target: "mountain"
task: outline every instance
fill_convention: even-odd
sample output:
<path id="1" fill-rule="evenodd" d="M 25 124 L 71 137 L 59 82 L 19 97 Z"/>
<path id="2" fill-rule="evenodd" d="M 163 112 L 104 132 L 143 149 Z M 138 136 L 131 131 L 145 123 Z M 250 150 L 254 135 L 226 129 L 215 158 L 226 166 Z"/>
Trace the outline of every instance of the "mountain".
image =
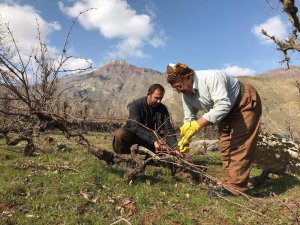
<path id="1" fill-rule="evenodd" d="M 146 95 L 149 85 L 155 83 L 160 83 L 165 87 L 166 93 L 163 101 L 167 106 L 172 116 L 173 121 L 180 123 L 183 117 L 183 113 L 181 99 L 181 95 L 173 91 L 169 84 L 167 84 L 166 79 L 163 73 L 150 69 L 136 67 L 123 60 L 115 60 L 109 62 L 101 67 L 93 70 L 82 73 L 72 74 L 61 79 L 59 83 L 61 88 L 66 89 L 65 94 L 65 99 L 68 105 L 68 110 L 77 115 L 82 115 L 94 118 L 103 118 L 107 117 L 114 118 L 126 118 L 128 113 L 127 105 L 134 99 Z M 262 119 L 263 125 L 263 129 L 272 133 L 283 133 L 290 134 L 291 130 L 295 136 L 300 136 L 300 99 L 300 95 L 299 91 L 293 83 L 296 81 L 300 82 L 300 67 L 291 67 L 291 70 L 281 69 L 272 70 L 265 73 L 254 76 L 242 77 L 237 78 L 243 82 L 252 84 L 258 91 L 261 97 L 263 106 L 263 114 Z"/>
<path id="2" fill-rule="evenodd" d="M 290 66 L 290 68 L 282 68 L 271 70 L 259 75 L 258 76 L 266 78 L 300 78 L 300 67 L 298 66 Z"/>
<path id="3" fill-rule="evenodd" d="M 263 114 L 262 118 L 263 126 L 268 132 L 273 133 L 281 133 L 290 134 L 289 130 L 294 131 L 294 135 L 300 137 L 300 93 L 298 89 L 293 84 L 296 80 L 300 81 L 300 79 L 285 77 L 284 73 L 281 78 L 272 78 L 256 77 L 250 78 L 248 77 L 240 78 L 241 81 L 249 83 L 253 85 L 258 91 L 260 95 L 262 101 L 263 109 Z"/>
<path id="4" fill-rule="evenodd" d="M 133 65 L 129 64 L 124 60 L 114 60 L 107 63 L 100 68 L 75 74 L 69 75 L 61 79 L 59 83 L 61 89 L 66 89 L 64 96 L 69 105 L 69 110 L 76 114 L 80 113 L 81 111 L 85 110 L 88 115 L 98 118 L 106 117 L 127 118 L 127 110 L 126 106 L 134 99 L 142 96 L 146 96 L 149 86 L 154 83 L 159 83 L 166 87 L 166 80 L 163 73 L 151 69 L 143 68 L 139 68 Z M 166 97 L 170 94 L 167 91 Z"/>

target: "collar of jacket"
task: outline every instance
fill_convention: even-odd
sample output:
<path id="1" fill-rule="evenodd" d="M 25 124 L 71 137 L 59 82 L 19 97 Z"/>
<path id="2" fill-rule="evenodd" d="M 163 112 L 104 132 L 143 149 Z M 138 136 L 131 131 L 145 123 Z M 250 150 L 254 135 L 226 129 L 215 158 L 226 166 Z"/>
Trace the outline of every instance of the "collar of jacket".
<path id="1" fill-rule="evenodd" d="M 196 74 L 196 72 L 194 72 L 193 81 L 193 88 L 192 86 L 193 89 L 192 91 L 195 95 L 195 93 L 198 89 L 198 78 Z"/>

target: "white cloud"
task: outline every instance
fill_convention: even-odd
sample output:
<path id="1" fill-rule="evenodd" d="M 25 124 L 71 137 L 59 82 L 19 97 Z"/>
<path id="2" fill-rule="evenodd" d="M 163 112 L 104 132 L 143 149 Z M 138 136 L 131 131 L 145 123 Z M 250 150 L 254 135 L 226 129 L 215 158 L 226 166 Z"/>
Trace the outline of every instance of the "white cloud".
<path id="1" fill-rule="evenodd" d="M 55 30 L 61 30 L 60 24 L 56 21 L 48 23 L 40 16 L 38 11 L 31 6 L 27 5 L 23 5 L 23 6 L 15 4 L 0 4 L 1 19 L 3 23 L 7 23 L 12 32 L 14 37 L 17 41 L 18 46 L 21 51 L 26 54 L 30 52 L 34 48 L 38 45 L 38 32 L 37 27 L 39 27 L 41 38 L 43 42 L 48 42 L 48 36 Z"/>
<path id="2" fill-rule="evenodd" d="M 115 49 L 111 50 L 108 54 L 109 57 L 112 58 L 125 58 L 128 56 L 133 56 L 139 58 L 143 58 L 148 57 L 142 50 L 141 48 L 143 44 L 143 43 L 140 39 L 136 38 L 127 38 L 120 42 L 116 45 Z"/>
<path id="3" fill-rule="evenodd" d="M 165 46 L 167 38 L 166 37 L 165 33 L 162 30 L 161 32 L 157 32 L 159 33 L 151 39 L 150 42 L 151 45 L 156 48 L 158 47 L 162 47 Z"/>
<path id="4" fill-rule="evenodd" d="M 86 59 L 82 58 L 72 57 L 73 58 L 69 58 L 63 66 L 62 69 L 67 70 L 74 70 L 74 67 L 77 70 L 81 69 L 86 69 L 93 63 L 91 59 Z"/>
<path id="5" fill-rule="evenodd" d="M 255 71 L 249 68 L 242 68 L 238 66 L 234 65 L 226 64 L 221 70 L 228 74 L 232 76 L 237 76 L 254 75 L 255 73 Z"/>
<path id="6" fill-rule="evenodd" d="M 79 16 L 79 21 L 85 29 L 90 30 L 94 29 L 99 31 L 100 34 L 109 39 L 115 38 L 120 40 L 109 54 L 111 57 L 144 57 L 148 56 L 142 50 L 145 44 L 150 44 L 155 47 L 158 47 L 164 45 L 164 39 L 162 35 L 153 37 L 154 25 L 150 16 L 145 14 L 139 14 L 133 9 L 130 6 L 125 0 L 103 0 L 99 1 L 89 0 L 81 0 L 69 7 L 65 6 L 63 2 L 59 2 L 59 6 L 61 11 L 74 18 L 78 16 L 80 12 L 83 12 L 89 9 L 93 9 Z"/>
<path id="7" fill-rule="evenodd" d="M 61 30 L 61 25 L 59 24 L 60 23 L 56 21 L 54 22 L 49 23 L 49 26 L 53 28 L 55 30 Z"/>
<path id="8" fill-rule="evenodd" d="M 255 25 L 252 29 L 251 31 L 260 39 L 263 44 L 269 43 L 267 44 L 273 43 L 273 41 L 268 38 L 261 33 L 261 30 L 264 29 L 268 34 L 272 36 L 274 35 L 276 38 L 283 39 L 287 37 L 287 30 L 288 24 L 284 23 L 279 16 L 275 16 L 270 18 L 266 21 L 263 23 L 259 25 Z"/>
<path id="9" fill-rule="evenodd" d="M 23 59 L 26 60 L 26 57 L 30 55 L 33 50 L 37 51 L 39 49 L 38 26 L 41 37 L 41 41 L 47 44 L 47 51 L 49 55 L 53 60 L 57 59 L 58 60 L 61 53 L 55 46 L 49 44 L 49 35 L 53 32 L 61 29 L 60 23 L 56 21 L 50 22 L 45 21 L 39 14 L 40 12 L 36 10 L 36 9 L 29 5 L 7 4 L 0 4 L 1 20 L 2 23 L 7 23 L 9 27 L 13 34 L 14 39 L 16 39 L 19 50 Z M 93 62 L 89 59 L 85 60 L 77 58 L 70 58 L 64 68 L 74 70 L 74 68 L 86 68 L 88 64 Z"/>

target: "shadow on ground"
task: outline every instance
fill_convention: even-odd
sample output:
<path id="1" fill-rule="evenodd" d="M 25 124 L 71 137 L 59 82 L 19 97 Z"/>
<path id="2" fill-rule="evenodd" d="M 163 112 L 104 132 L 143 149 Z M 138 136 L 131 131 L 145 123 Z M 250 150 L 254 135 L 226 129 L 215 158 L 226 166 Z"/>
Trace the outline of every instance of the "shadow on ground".
<path id="1" fill-rule="evenodd" d="M 300 181 L 297 177 L 287 174 L 280 176 L 270 174 L 264 181 L 258 185 L 250 189 L 249 190 L 247 194 L 254 197 L 269 197 L 282 194 L 286 192 L 296 186 L 300 186 Z"/>

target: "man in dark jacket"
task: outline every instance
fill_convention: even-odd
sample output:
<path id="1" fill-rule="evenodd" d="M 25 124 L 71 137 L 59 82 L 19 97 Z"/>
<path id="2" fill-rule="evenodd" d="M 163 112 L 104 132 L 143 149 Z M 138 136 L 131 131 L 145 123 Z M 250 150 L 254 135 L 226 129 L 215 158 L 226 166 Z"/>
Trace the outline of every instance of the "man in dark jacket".
<path id="1" fill-rule="evenodd" d="M 129 116 L 128 120 L 124 126 L 115 131 L 113 141 L 113 148 L 116 153 L 123 154 L 130 154 L 131 150 L 130 149 L 132 145 L 137 144 L 157 153 L 161 151 L 177 150 L 177 141 L 174 127 L 171 123 L 169 113 L 165 105 L 161 103 L 165 92 L 165 89 L 159 84 L 154 84 L 149 87 L 147 96 L 134 100 L 129 106 Z M 164 138 L 165 142 L 160 140 Z M 164 142 L 167 146 L 163 144 Z"/>

